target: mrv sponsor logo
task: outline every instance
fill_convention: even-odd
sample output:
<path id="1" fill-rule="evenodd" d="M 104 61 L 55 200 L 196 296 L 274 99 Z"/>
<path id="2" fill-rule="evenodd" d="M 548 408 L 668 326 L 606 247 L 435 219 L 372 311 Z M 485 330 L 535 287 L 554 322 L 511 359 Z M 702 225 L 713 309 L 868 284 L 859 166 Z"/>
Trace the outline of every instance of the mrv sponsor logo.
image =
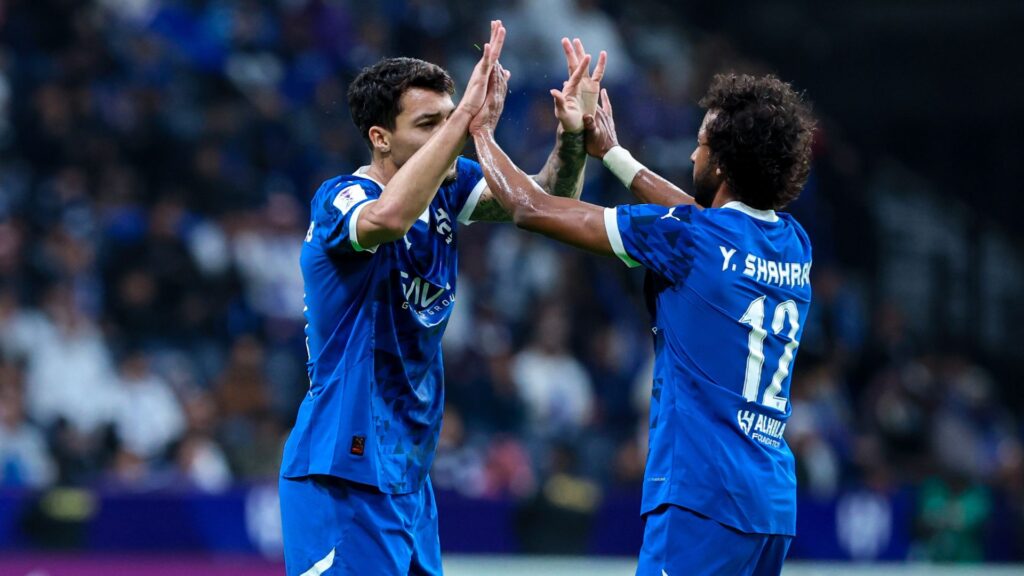
<path id="1" fill-rule="evenodd" d="M 411 308 L 421 315 L 428 315 L 442 311 L 453 304 L 456 296 L 451 292 L 451 287 L 447 284 L 443 287 L 435 285 L 420 277 L 411 277 L 405 272 L 400 272 L 402 291 L 406 301 L 402 305 L 403 309 Z"/>
<path id="2" fill-rule="evenodd" d="M 737 423 L 745 435 L 758 442 L 776 448 L 780 447 L 786 424 L 777 419 L 747 410 L 739 410 L 736 417 Z"/>

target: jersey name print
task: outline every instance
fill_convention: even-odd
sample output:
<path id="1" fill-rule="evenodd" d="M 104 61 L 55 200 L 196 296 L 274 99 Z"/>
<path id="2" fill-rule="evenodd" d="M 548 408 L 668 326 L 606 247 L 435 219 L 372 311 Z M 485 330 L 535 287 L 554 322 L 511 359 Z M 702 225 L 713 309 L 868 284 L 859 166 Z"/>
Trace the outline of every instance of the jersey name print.
<path id="1" fill-rule="evenodd" d="M 810 301 L 811 246 L 803 229 L 790 215 L 756 210 L 736 202 L 719 209 L 700 210 L 686 205 L 670 208 L 648 205 L 624 206 L 606 211 L 605 224 L 613 250 L 630 266 L 641 265 L 648 269 L 647 301 L 652 313 L 656 356 L 650 418 L 650 447 L 645 477 L 642 513 L 649 512 L 666 503 L 684 507 L 743 532 L 795 535 L 796 483 L 793 456 L 783 436 L 791 410 L 789 392 L 793 367 Z"/>

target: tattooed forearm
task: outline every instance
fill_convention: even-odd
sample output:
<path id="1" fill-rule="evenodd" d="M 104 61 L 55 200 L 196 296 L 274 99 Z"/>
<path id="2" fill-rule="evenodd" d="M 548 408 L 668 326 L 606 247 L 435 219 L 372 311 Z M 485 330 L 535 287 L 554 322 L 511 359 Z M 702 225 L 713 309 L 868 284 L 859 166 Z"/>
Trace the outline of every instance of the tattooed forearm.
<path id="1" fill-rule="evenodd" d="M 555 148 L 552 152 L 540 173 L 534 178 L 548 194 L 557 196 L 574 198 L 578 198 L 582 190 L 583 172 L 587 156 L 585 151 L 584 136 L 583 132 L 573 133 L 567 133 L 559 131 Z"/>
<path id="2" fill-rule="evenodd" d="M 540 173 L 530 176 L 547 193 L 551 195 L 578 199 L 582 190 L 583 172 L 586 156 L 583 133 L 564 133 L 559 130 L 555 147 Z M 490 190 L 485 190 L 471 216 L 472 221 L 481 222 L 501 222 L 510 221 L 511 217 L 494 196 Z"/>
<path id="3" fill-rule="evenodd" d="M 484 192 L 472 214 L 471 220 L 481 222 L 504 222 L 511 221 L 511 216 L 501 205 L 489 190 Z"/>

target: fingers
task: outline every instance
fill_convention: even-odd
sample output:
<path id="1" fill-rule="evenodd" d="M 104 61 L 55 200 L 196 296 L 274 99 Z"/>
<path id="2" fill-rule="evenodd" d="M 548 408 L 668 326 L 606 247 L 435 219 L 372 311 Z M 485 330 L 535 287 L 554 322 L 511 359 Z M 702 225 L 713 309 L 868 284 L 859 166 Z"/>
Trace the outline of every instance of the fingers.
<path id="1" fill-rule="evenodd" d="M 591 79 L 596 82 L 600 82 L 604 76 L 607 59 L 607 54 L 603 49 L 599 54 L 599 55 L 595 69 Z"/>
<path id="2" fill-rule="evenodd" d="M 490 36 L 489 43 L 494 44 L 497 38 L 497 34 L 498 28 L 500 21 L 496 20 L 492 20 L 490 23 Z"/>
<path id="3" fill-rule="evenodd" d="M 491 42 L 492 46 L 489 61 L 492 64 L 496 62 L 500 57 L 506 35 L 506 31 L 500 19 L 492 22 L 492 31 Z"/>
<path id="4" fill-rule="evenodd" d="M 554 100 L 557 109 L 562 110 L 565 108 L 565 98 L 562 92 L 556 89 L 551 89 L 550 92 Z"/>
<path id="5" fill-rule="evenodd" d="M 604 112 L 609 116 L 613 116 L 613 112 L 610 100 L 606 89 L 601 89 L 601 99 L 602 101 L 601 105 Z"/>
<path id="6" fill-rule="evenodd" d="M 591 55 L 584 55 L 563 88 L 564 92 L 571 94 L 575 93 L 579 83 L 589 67 L 591 59 Z"/>
<path id="7" fill-rule="evenodd" d="M 494 68 L 492 71 L 492 75 L 495 80 L 497 85 L 502 88 L 503 92 L 507 92 L 507 87 L 508 81 L 511 75 L 510 71 L 504 69 L 500 63 L 496 63 Z"/>
<path id="8" fill-rule="evenodd" d="M 490 41 L 484 45 L 481 58 L 477 65 L 477 71 L 486 77 L 490 74 L 491 69 L 498 60 L 503 46 L 506 32 L 504 27 L 500 20 L 493 20 L 491 23 L 491 32 Z"/>
<path id="9" fill-rule="evenodd" d="M 578 38 L 574 38 L 573 45 L 577 61 L 582 60 L 586 53 L 583 47 L 582 41 Z"/>
<path id="10" fill-rule="evenodd" d="M 563 37 L 561 41 L 563 52 L 565 53 L 569 74 L 571 74 L 578 64 L 578 59 L 576 56 L 574 48 L 568 38 Z"/>

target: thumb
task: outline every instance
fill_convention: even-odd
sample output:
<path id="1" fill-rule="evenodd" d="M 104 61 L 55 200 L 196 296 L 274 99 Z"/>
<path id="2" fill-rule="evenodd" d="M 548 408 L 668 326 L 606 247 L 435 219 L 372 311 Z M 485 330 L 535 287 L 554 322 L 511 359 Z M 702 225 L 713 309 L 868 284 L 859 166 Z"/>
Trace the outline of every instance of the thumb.
<path id="1" fill-rule="evenodd" d="M 551 89 L 550 93 L 554 99 L 556 105 L 559 109 L 564 108 L 564 96 L 559 90 L 555 89 Z"/>
<path id="2" fill-rule="evenodd" d="M 585 130 L 593 130 L 595 127 L 595 119 L 593 115 L 589 114 L 583 116 L 583 122 Z"/>

